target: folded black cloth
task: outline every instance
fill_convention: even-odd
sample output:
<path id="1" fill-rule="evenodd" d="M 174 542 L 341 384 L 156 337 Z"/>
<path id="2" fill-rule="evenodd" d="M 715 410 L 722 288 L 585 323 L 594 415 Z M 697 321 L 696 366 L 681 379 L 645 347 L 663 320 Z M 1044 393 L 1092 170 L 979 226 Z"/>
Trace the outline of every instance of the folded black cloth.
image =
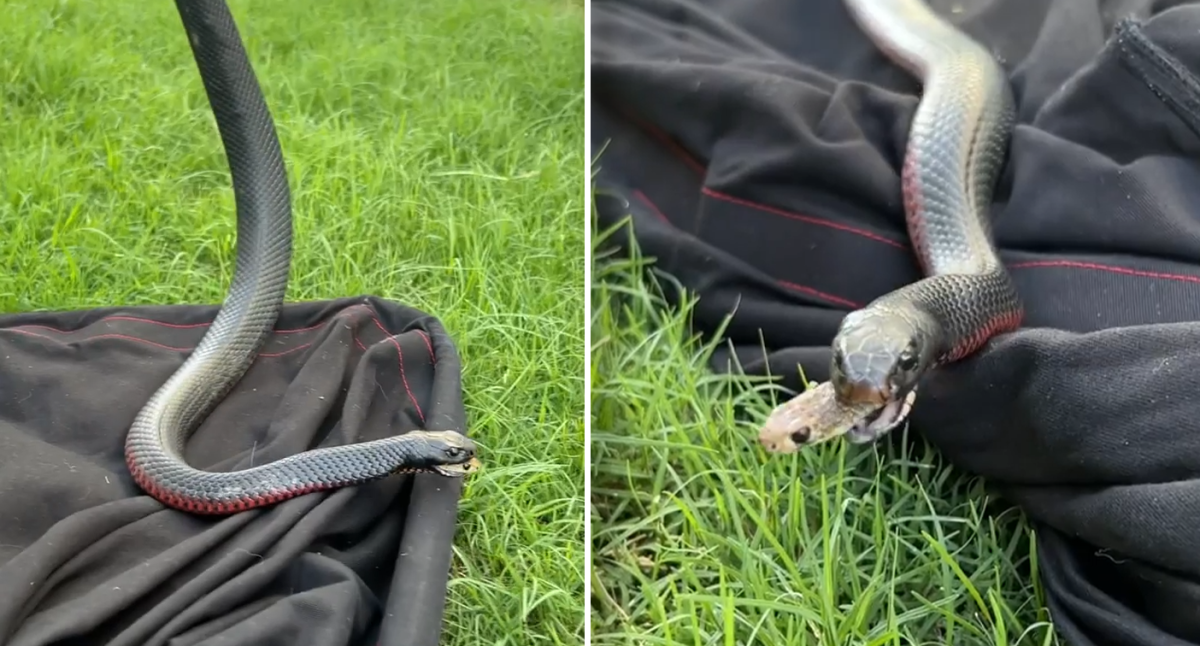
<path id="1" fill-rule="evenodd" d="M 309 495 L 227 517 L 198 516 L 167 508 L 135 487 L 124 463 L 124 437 L 137 412 L 198 343 L 218 311 L 215 305 L 120 308 L 0 316 L 0 643 L 10 646 L 61 644 L 282 646 L 327 645 L 435 646 L 439 641 L 461 481 L 437 476 L 396 476 L 362 486 Z M 312 448 L 376 439 L 420 428 L 466 430 L 458 352 L 437 318 L 402 305 L 370 297 L 288 304 L 253 367 L 192 436 L 185 457 L 194 467 L 225 472 L 271 461 Z"/>
<path id="2" fill-rule="evenodd" d="M 932 5 L 991 50 L 1009 73 L 1020 116 L 993 209 L 995 236 L 1027 306 L 1023 330 L 998 338 L 981 354 L 932 376 L 921 388 L 912 423 L 956 465 L 986 477 L 1037 524 L 1040 564 L 1057 628 L 1072 645 L 1177 646 L 1200 644 L 1200 135 L 1200 4 L 1143 0 L 949 0 Z M 789 387 L 798 389 L 797 363 L 816 381 L 827 378 L 828 345 L 844 313 L 920 276 L 904 228 L 899 175 L 908 129 L 921 89 L 914 78 L 889 62 L 852 22 L 839 0 L 603 0 L 593 3 L 593 133 L 602 226 L 633 213 L 639 247 L 700 298 L 694 324 L 708 333 L 736 309 L 726 336 L 749 372 L 790 375 Z M 728 369 L 730 355 L 717 355 L 713 368 Z"/>

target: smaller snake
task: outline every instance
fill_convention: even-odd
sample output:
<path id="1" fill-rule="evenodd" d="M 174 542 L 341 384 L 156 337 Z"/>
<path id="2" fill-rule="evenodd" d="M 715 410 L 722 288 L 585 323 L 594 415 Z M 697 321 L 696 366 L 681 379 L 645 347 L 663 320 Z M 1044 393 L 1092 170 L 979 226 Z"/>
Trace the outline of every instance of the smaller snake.
<path id="1" fill-rule="evenodd" d="M 916 397 L 916 387 L 909 391 L 903 399 L 880 408 L 872 403 L 843 403 L 838 400 L 835 386 L 831 381 L 813 385 L 798 395 L 776 407 L 767 418 L 758 435 L 759 442 L 770 452 L 784 454 L 794 452 L 803 446 L 825 442 L 844 435 L 853 444 L 869 443 L 886 433 L 908 416 Z"/>

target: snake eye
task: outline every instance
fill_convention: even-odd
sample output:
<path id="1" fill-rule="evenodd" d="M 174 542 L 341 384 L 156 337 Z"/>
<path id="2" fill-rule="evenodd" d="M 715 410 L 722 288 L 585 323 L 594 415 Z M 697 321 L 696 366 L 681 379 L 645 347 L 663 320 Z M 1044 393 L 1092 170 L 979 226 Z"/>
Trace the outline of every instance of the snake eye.
<path id="1" fill-rule="evenodd" d="M 449 447 L 445 449 L 445 453 L 447 457 L 452 459 L 457 458 L 463 453 L 463 449 L 456 447 Z"/>
<path id="2" fill-rule="evenodd" d="M 905 372 L 910 372 L 916 369 L 917 365 L 917 355 L 913 349 L 910 348 L 903 351 L 898 360 L 897 365 L 899 369 Z"/>

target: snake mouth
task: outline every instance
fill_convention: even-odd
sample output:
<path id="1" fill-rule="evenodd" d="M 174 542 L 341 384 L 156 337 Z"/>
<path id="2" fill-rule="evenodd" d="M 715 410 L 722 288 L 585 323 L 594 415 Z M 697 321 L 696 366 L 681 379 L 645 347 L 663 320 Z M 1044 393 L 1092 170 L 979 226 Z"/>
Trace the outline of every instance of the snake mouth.
<path id="1" fill-rule="evenodd" d="M 439 465 L 433 466 L 432 470 L 440 475 L 447 477 L 456 477 L 461 478 L 482 468 L 482 464 L 476 457 L 472 457 L 467 461 L 459 464 Z"/>
<path id="2" fill-rule="evenodd" d="M 912 409 L 916 396 L 916 389 L 912 388 L 897 399 L 892 399 L 862 419 L 847 432 L 847 439 L 852 443 L 861 444 L 875 441 L 906 421 Z"/>
<path id="3" fill-rule="evenodd" d="M 893 402 L 893 390 L 890 384 L 876 380 L 852 380 L 844 379 L 836 382 L 838 398 L 844 405 L 852 405 L 856 406 L 869 405 L 879 406 L 880 411 Z"/>

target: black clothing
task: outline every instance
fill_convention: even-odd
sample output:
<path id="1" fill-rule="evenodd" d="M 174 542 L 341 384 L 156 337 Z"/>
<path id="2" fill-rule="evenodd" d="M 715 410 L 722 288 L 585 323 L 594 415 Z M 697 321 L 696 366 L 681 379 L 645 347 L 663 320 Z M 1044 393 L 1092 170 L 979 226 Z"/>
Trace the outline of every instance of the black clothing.
<path id="1" fill-rule="evenodd" d="M 437 476 L 396 476 L 359 487 L 309 495 L 227 517 L 199 516 L 167 508 L 135 487 L 123 460 L 124 437 L 137 412 L 195 347 L 216 315 L 217 306 L 166 306 L 0 315 L 0 640 L 7 645 L 77 644 L 294 646 L 339 644 L 436 645 L 439 639 L 461 481 Z M 438 321 L 419 311 L 373 297 L 287 305 L 253 367 L 188 441 L 186 460 L 198 469 L 236 470 L 313 448 L 369 440 L 422 428 L 466 430 L 457 350 Z"/>

